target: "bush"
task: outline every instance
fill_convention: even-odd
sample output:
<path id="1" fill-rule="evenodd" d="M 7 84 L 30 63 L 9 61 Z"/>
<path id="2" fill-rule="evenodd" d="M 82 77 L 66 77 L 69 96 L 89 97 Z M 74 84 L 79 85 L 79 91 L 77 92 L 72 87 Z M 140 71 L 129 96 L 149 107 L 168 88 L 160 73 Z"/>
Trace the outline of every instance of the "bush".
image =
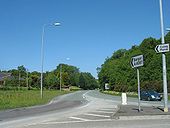
<path id="1" fill-rule="evenodd" d="M 145 81 L 147 82 L 142 82 L 141 85 L 141 90 L 152 90 L 162 93 L 163 92 L 163 88 L 162 81 Z"/>
<path id="2" fill-rule="evenodd" d="M 80 88 L 75 86 L 71 86 L 70 89 L 70 91 L 78 91 L 82 89 Z"/>
<path id="3" fill-rule="evenodd" d="M 168 82 L 168 86 L 167 84 L 168 88 L 168 93 L 170 93 L 170 79 Z"/>

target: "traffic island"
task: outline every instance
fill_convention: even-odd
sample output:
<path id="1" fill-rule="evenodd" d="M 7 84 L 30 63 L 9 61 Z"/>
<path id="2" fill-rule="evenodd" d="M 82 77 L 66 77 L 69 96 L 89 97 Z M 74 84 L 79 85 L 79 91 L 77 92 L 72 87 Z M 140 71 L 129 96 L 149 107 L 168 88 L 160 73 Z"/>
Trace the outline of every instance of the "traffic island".
<path id="1" fill-rule="evenodd" d="M 145 119 L 160 118 L 164 117 L 170 119 L 170 107 L 168 112 L 166 112 L 162 111 L 164 110 L 163 107 L 154 107 L 156 106 L 148 107 L 145 106 L 144 108 L 142 105 L 141 110 L 142 111 L 139 111 L 138 106 L 130 105 L 120 105 L 118 111 L 111 117 L 114 119 Z"/>

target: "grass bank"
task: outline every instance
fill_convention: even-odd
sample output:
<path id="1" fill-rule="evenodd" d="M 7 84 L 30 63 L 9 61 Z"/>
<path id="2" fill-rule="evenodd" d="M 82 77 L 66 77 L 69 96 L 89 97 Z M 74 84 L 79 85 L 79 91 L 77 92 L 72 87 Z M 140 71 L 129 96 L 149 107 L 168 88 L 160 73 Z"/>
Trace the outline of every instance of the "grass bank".
<path id="1" fill-rule="evenodd" d="M 121 96 L 122 92 L 108 91 L 101 91 L 102 93 L 111 95 L 116 96 Z M 127 96 L 128 97 L 132 97 L 137 98 L 138 96 L 139 95 L 135 92 L 126 92 Z M 168 95 L 168 100 L 170 100 L 170 95 Z"/>
<path id="2" fill-rule="evenodd" d="M 55 90 L 47 90 L 43 91 L 43 99 L 41 99 L 40 95 L 40 91 L 38 90 L 16 90 L 18 91 L 13 90 L 7 91 L 2 91 L 1 89 L 0 94 L 0 110 L 15 108 L 24 107 L 32 106 L 37 105 L 43 104 L 47 103 L 55 97 L 61 95 L 66 94 L 71 92 L 73 91 L 60 91 L 62 92 Z"/>
<path id="3" fill-rule="evenodd" d="M 116 96 L 121 96 L 122 92 L 108 91 L 101 91 L 102 93 L 111 95 Z M 130 97 L 138 97 L 138 94 L 135 92 L 126 92 L 127 96 Z"/>

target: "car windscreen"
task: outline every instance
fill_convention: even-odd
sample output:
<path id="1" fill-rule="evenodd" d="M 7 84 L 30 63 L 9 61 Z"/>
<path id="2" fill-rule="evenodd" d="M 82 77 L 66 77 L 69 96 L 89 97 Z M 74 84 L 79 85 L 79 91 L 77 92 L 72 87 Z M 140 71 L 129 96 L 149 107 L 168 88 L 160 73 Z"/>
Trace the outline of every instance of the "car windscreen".
<path id="1" fill-rule="evenodd" d="M 149 91 L 149 94 L 154 95 L 159 95 L 157 92 L 153 91 Z"/>

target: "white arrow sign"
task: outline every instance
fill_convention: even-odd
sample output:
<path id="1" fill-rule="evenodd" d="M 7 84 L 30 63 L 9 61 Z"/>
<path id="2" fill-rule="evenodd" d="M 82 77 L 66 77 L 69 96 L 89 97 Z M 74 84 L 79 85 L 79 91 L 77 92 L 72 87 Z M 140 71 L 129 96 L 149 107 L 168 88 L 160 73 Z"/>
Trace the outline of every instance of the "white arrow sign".
<path id="1" fill-rule="evenodd" d="M 143 66 L 143 55 L 139 55 L 139 56 L 132 57 L 131 61 L 131 65 L 133 69 L 134 68 L 138 67 Z"/>
<path id="2" fill-rule="evenodd" d="M 155 47 L 155 51 L 158 53 L 170 52 L 169 51 L 169 44 L 160 44 L 162 45 L 158 45 Z"/>

